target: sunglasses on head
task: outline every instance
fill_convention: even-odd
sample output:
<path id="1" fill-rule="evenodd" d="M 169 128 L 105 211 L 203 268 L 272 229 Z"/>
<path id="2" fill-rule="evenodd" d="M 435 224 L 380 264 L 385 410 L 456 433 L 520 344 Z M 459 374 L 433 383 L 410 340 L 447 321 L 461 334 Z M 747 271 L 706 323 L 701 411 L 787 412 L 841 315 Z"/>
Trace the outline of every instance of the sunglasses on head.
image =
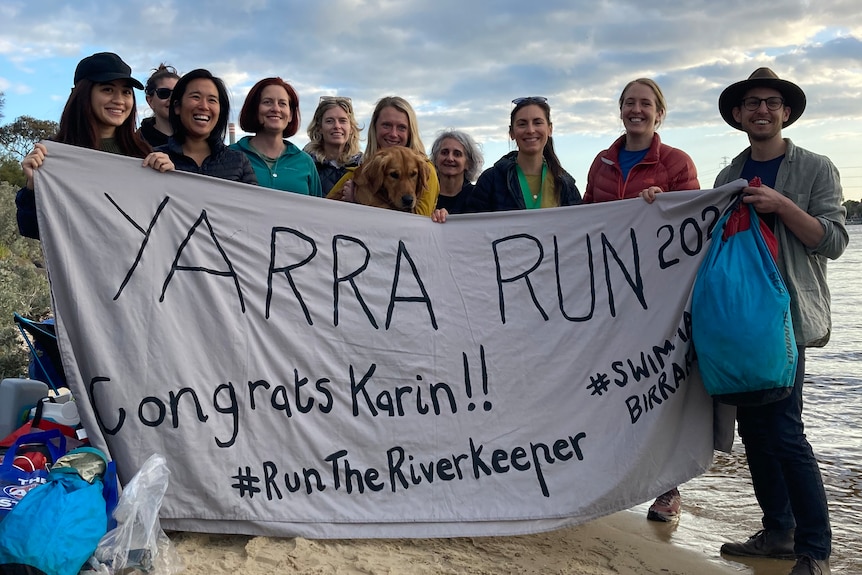
<path id="1" fill-rule="evenodd" d="M 347 97 L 335 96 L 321 96 L 319 100 L 319 104 L 330 103 L 334 103 L 340 105 L 345 105 L 348 107 L 352 107 L 352 102 L 351 98 Z"/>
<path id="2" fill-rule="evenodd" d="M 521 97 L 513 99 L 512 103 L 516 106 L 523 104 L 542 103 L 547 103 L 548 99 L 546 97 L 538 96 L 529 96 L 527 97 Z"/>
<path id="3" fill-rule="evenodd" d="M 157 88 L 152 91 L 150 95 L 155 94 L 159 99 L 164 100 L 169 99 L 172 93 L 172 89 L 161 87 L 163 88 Z"/>

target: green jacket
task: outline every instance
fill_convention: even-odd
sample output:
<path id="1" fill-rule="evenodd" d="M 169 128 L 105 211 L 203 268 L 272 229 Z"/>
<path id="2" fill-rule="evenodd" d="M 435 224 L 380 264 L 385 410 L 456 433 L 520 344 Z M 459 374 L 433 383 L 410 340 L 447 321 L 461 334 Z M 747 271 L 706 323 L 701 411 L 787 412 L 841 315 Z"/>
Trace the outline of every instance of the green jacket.
<path id="1" fill-rule="evenodd" d="M 251 136 L 245 136 L 229 148 L 244 152 L 248 158 L 253 168 L 259 185 L 264 187 L 318 197 L 322 197 L 321 185 L 318 173 L 313 160 L 309 155 L 287 140 L 284 140 L 285 148 L 271 169 L 257 151 L 250 144 Z"/>
<path id="2" fill-rule="evenodd" d="M 826 276 L 827 259 L 836 259 L 844 252 L 849 240 L 845 224 L 846 211 L 842 204 L 842 189 L 837 169 L 829 159 L 794 145 L 791 140 L 785 138 L 787 149 L 777 175 L 775 189 L 820 222 L 824 230 L 824 236 L 819 245 L 809 250 L 777 217 L 774 231 L 779 245 L 778 267 L 787 287 L 791 300 L 791 314 L 797 344 L 809 347 L 822 347 L 828 342 L 831 332 L 830 294 Z M 715 182 L 715 187 L 738 179 L 751 152 L 749 147 L 719 173 Z"/>

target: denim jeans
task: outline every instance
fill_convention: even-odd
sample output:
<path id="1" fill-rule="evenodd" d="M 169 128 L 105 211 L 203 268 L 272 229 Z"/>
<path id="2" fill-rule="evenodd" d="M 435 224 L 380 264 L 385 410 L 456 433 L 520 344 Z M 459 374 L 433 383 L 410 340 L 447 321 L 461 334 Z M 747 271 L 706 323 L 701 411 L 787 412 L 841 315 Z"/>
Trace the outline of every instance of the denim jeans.
<path id="1" fill-rule="evenodd" d="M 763 512 L 762 527 L 769 531 L 795 529 L 795 554 L 805 556 L 820 560 L 828 559 L 831 552 L 831 533 L 826 496 L 820 470 L 810 445 L 806 439 L 801 415 L 803 406 L 802 392 L 805 364 L 804 347 L 798 347 L 799 359 L 792 395 L 781 401 L 760 406 L 739 407 L 737 414 L 738 427 L 744 446 L 757 500 Z"/>

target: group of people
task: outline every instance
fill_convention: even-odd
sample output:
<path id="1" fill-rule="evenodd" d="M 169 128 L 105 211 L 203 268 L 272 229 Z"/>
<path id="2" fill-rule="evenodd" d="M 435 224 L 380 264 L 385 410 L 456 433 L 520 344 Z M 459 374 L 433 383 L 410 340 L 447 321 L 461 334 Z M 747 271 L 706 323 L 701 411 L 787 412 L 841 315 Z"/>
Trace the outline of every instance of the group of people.
<path id="1" fill-rule="evenodd" d="M 715 187 L 740 178 L 759 178 L 763 185 L 743 188 L 743 202 L 752 204 L 776 235 L 779 246 L 778 266 L 789 291 L 799 361 L 792 396 L 774 403 L 738 408 L 737 418 L 764 527 L 744 543 L 726 543 L 721 550 L 725 555 L 797 559 L 790 575 L 830 573 L 831 534 L 826 497 L 818 464 L 803 431 L 802 398 L 806 347 L 826 345 L 831 329 L 826 261 L 841 256 L 848 242 L 839 173 L 828 158 L 809 152 L 782 136 L 782 130 L 797 120 L 806 108 L 805 93 L 794 83 L 781 79 L 768 68 L 760 68 L 747 78 L 724 89 L 717 104 L 724 122 L 746 134 L 750 145 L 715 178 Z M 160 171 L 183 170 L 315 197 L 352 198 L 352 170 L 382 147 L 405 146 L 425 155 L 414 110 L 402 97 L 385 97 L 378 102 L 370 121 L 364 153 L 359 150 L 359 129 L 349 97 L 322 96 L 308 130 L 309 142 L 303 151 L 287 140 L 300 129 L 299 96 L 282 78 L 265 78 L 252 87 L 239 114 L 240 127 L 250 135 L 229 146 L 224 144 L 229 115 L 228 93 L 222 80 L 201 68 L 180 76 L 172 67 L 160 65 L 144 85 L 132 77 L 130 67 L 114 53 L 97 53 L 82 60 L 76 69 L 73 89 L 61 117 L 55 141 L 143 159 L 141 164 Z M 549 208 L 640 197 L 651 204 L 658 193 L 700 189 L 695 165 L 686 153 L 663 143 L 656 131 L 667 114 L 667 102 L 655 81 L 642 78 L 627 83 L 619 97 L 619 115 L 625 131 L 608 149 L 598 153 L 590 168 L 583 197 L 554 152 L 550 103 L 546 98 L 535 96 L 514 99 L 508 134 L 517 147 L 483 172 L 483 152 L 470 135 L 456 129 L 441 133 L 432 144 L 429 161 L 435 168 L 416 211 L 442 223 L 448 214 L 489 211 Z M 46 148 L 40 143 L 21 163 L 28 181 L 16 197 L 20 233 L 39 238 L 32 173 L 46 160 Z M 680 512 L 680 492 L 675 488 L 659 496 L 647 512 L 650 520 L 675 520 Z M 153 115 L 136 127 L 134 88 L 144 90 Z"/>

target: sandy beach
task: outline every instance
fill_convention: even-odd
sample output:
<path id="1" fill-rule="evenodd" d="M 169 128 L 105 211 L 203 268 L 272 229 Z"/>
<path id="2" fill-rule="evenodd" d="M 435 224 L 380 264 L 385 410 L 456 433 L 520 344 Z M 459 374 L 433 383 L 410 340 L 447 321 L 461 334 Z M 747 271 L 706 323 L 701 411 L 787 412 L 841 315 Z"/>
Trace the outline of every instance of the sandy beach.
<path id="1" fill-rule="evenodd" d="M 525 536 L 440 539 L 346 540 L 318 540 L 181 533 L 172 533 L 171 538 L 185 565 L 184 574 L 227 574 L 262 575 L 272 573 L 321 574 L 502 574 L 649 575 L 716 575 L 751 572 L 745 565 L 732 566 L 718 557 L 717 550 L 711 556 L 670 543 L 668 533 L 681 527 L 647 522 L 640 512 L 624 511 L 586 524 L 546 533 Z M 787 564 L 775 572 L 788 572 L 791 564 Z"/>

